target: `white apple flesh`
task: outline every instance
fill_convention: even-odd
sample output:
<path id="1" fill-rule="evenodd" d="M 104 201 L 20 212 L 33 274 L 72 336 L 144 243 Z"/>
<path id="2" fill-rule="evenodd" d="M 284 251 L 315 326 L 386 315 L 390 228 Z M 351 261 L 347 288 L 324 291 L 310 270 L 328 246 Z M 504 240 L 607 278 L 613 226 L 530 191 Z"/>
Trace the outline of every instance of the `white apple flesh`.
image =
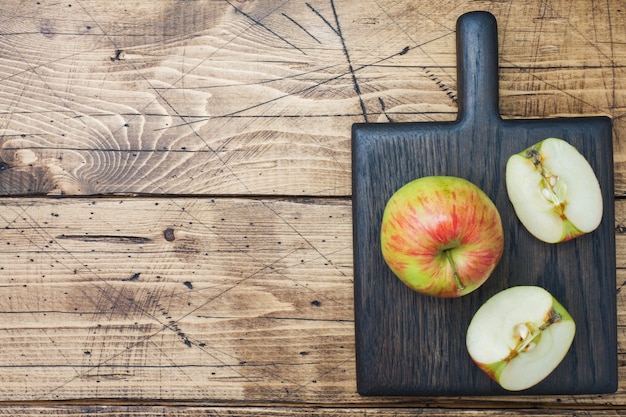
<path id="1" fill-rule="evenodd" d="M 602 196 L 598 180 L 591 166 L 585 158 L 575 147 L 563 140 L 555 138 L 548 138 L 509 158 L 506 167 L 506 181 L 507 193 L 519 220 L 532 235 L 545 242 L 554 243 L 565 241 L 595 230 L 601 222 L 603 210 Z"/>
<path id="2" fill-rule="evenodd" d="M 575 322 L 565 308 L 545 289 L 535 286 L 516 286 L 501 291 L 485 302 L 474 315 L 467 330 L 466 341 L 468 352 L 475 363 L 503 388 L 510 391 L 518 391 L 530 388 L 543 380 L 559 365 L 566 355 L 573 341 L 576 329 Z"/>

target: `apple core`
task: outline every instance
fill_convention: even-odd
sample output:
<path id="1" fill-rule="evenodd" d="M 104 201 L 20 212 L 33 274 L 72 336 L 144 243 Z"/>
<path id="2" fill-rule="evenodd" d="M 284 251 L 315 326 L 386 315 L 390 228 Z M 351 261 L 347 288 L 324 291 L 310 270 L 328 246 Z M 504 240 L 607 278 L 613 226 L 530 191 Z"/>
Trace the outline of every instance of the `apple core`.
<path id="1" fill-rule="evenodd" d="M 573 341 L 576 327 L 573 319 L 564 307 L 546 290 L 537 286 L 516 286 L 504 290 L 496 294 L 486 301 L 477 311 L 469 324 L 466 336 L 466 343 L 469 355 L 479 368 L 506 390 L 513 391 L 525 390 L 539 383 L 553 371 L 565 357 Z"/>

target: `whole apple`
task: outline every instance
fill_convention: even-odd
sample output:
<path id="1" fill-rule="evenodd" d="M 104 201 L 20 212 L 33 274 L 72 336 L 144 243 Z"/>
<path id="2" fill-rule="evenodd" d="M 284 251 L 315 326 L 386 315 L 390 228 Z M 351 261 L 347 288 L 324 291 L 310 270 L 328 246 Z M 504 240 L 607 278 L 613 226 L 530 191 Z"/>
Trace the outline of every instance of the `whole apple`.
<path id="1" fill-rule="evenodd" d="M 499 213 L 494 203 L 478 186 L 463 178 L 448 176 L 427 176 L 409 182 L 396 191 L 387 202 L 381 224 L 381 245 L 383 258 L 393 273 L 409 287 L 422 294 L 445 298 L 459 297 L 470 293 L 482 285 L 489 277 L 502 256 L 504 244 L 503 229 Z"/>

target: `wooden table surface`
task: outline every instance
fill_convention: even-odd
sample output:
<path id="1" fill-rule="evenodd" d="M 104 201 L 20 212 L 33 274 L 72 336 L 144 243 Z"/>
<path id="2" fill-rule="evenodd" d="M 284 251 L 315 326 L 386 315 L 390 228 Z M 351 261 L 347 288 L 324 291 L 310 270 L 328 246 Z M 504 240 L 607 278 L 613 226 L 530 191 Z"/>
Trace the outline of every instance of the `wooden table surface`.
<path id="1" fill-rule="evenodd" d="M 626 198 L 626 0 L 594 2 L 579 0 L 492 1 L 334 0 L 106 0 L 3 0 L 0 11 L 0 246 L 0 415 L 83 415 L 92 412 L 106 417 L 133 415 L 343 416 L 476 415 L 613 415 L 626 411 L 626 293 Z M 559 116 L 606 115 L 613 117 L 616 213 L 619 388 L 616 394 L 548 397 L 509 396 L 484 398 L 362 397 L 356 393 L 353 295 L 350 132 L 352 123 L 452 120 L 456 118 L 455 21 L 469 10 L 489 10 L 499 22 L 501 112 L 504 118 L 545 118 Z"/>

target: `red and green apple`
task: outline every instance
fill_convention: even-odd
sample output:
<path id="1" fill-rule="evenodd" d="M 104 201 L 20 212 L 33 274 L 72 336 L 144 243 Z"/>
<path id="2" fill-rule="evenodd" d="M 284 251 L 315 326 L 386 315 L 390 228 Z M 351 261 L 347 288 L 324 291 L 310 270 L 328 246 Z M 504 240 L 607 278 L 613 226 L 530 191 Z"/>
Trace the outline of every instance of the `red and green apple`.
<path id="1" fill-rule="evenodd" d="M 507 193 L 517 216 L 526 229 L 539 240 L 550 243 L 566 241 L 594 230 L 599 226 L 603 212 L 603 203 L 599 183 L 591 166 L 582 154 L 573 146 L 564 140 L 555 138 L 547 138 L 512 156 L 508 159 L 505 172 Z"/>
<path id="2" fill-rule="evenodd" d="M 559 365 L 566 355 L 573 341 L 576 329 L 574 320 L 565 308 L 545 289 L 537 286 L 514 286 L 499 292 L 486 301 L 476 312 L 467 328 L 466 343 L 468 353 L 476 364 L 503 388 L 510 391 L 519 391 L 530 388 L 543 380 Z"/>
<path id="3" fill-rule="evenodd" d="M 382 219 L 380 238 L 383 258 L 395 275 L 410 288 L 422 294 L 445 298 L 460 297 L 477 289 L 488 279 L 502 256 L 504 244 L 503 229 L 500 215 L 493 201 L 475 184 L 465 179 L 451 176 L 425 176 L 409 182 L 396 191 L 387 202 Z"/>

